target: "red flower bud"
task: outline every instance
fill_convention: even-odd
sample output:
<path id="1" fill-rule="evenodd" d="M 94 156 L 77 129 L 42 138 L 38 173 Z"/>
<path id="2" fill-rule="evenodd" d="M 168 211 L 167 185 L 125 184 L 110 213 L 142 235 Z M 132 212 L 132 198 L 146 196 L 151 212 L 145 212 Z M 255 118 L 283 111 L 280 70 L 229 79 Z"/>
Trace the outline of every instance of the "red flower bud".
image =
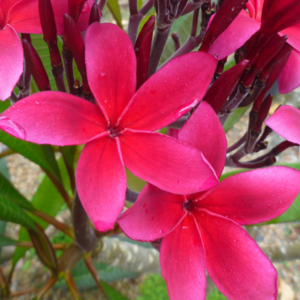
<path id="1" fill-rule="evenodd" d="M 32 45 L 31 43 L 31 39 L 29 34 L 22 34 L 22 42 L 26 61 L 28 64 L 31 71 L 33 77 L 40 91 L 42 91 L 51 90 L 50 85 L 49 79 L 42 62 L 36 51 Z"/>

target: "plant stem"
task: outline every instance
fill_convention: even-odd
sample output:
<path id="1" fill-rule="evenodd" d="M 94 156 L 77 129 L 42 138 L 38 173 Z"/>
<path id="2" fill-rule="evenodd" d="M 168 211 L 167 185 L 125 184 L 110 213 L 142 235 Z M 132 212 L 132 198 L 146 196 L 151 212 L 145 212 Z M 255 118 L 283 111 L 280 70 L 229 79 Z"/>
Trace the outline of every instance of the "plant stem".
<path id="1" fill-rule="evenodd" d="M 74 238 L 74 233 L 72 227 L 69 226 L 69 225 L 62 223 L 54 218 L 41 211 L 37 211 L 39 210 L 35 211 L 30 211 L 30 213 L 31 213 L 43 220 L 52 225 L 67 235 L 72 238 Z"/>
<path id="2" fill-rule="evenodd" d="M 89 271 L 93 277 L 96 283 L 98 288 L 102 293 L 104 297 L 104 298 L 108 300 L 108 297 L 106 295 L 101 283 L 100 278 L 93 264 L 92 258 L 90 253 L 89 253 L 85 255 L 84 258 L 85 263 Z"/>
<path id="3" fill-rule="evenodd" d="M 58 279 L 59 278 L 50 278 L 41 288 L 38 292 L 37 291 L 36 298 L 37 300 L 41 300 L 48 290 L 55 284 Z"/>

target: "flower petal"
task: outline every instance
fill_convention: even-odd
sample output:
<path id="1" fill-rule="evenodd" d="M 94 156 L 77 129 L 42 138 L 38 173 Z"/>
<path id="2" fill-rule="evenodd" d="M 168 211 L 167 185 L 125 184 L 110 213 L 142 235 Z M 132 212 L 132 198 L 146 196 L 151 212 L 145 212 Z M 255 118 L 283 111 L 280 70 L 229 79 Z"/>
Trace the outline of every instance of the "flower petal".
<path id="1" fill-rule="evenodd" d="M 42 34 L 42 29 L 40 23 L 39 13 L 38 6 L 38 0 L 22 0 L 15 5 L 11 10 L 9 16 L 9 24 L 14 27 L 17 32 L 27 33 L 31 33 Z M 68 12 L 68 1 L 56 0 L 51 0 L 52 5 L 54 13 L 57 30 L 57 34 L 60 35 L 64 34 L 64 14 Z M 81 31 L 85 30 L 88 26 L 89 18 L 89 13 L 92 6 L 95 0 L 88 0 L 83 9 L 78 21 L 78 29 Z"/>
<path id="2" fill-rule="evenodd" d="M 208 52 L 213 55 L 217 54 L 219 60 L 223 59 L 234 52 L 244 44 L 253 34 L 259 30 L 260 24 L 256 21 L 250 18 L 250 17 L 246 11 L 242 10 L 238 16 L 234 20 L 228 28 L 221 34 L 210 48 Z"/>
<path id="3" fill-rule="evenodd" d="M 290 141 L 294 143 L 300 144 L 300 111 L 292 106 L 286 105 L 282 106 L 271 115 L 264 123 L 271 128 L 277 133 L 281 136 Z"/>
<path id="4" fill-rule="evenodd" d="M 152 241 L 162 237 L 170 233 L 187 214 L 183 209 L 184 196 L 177 195 L 166 192 L 148 183 L 143 189 L 134 205 L 124 212 L 118 221 L 119 225 L 127 236 L 134 240 L 147 241 Z"/>
<path id="5" fill-rule="evenodd" d="M 279 91 L 282 94 L 284 94 L 292 91 L 298 87 L 300 86 L 300 52 L 297 52 L 299 51 L 293 49 L 287 61 L 280 74 L 278 79 Z"/>
<path id="6" fill-rule="evenodd" d="M 225 134 L 222 126 L 217 116 L 214 111 L 208 103 L 202 102 L 187 122 L 180 131 L 178 135 L 178 139 L 183 142 L 189 145 L 198 149 L 203 153 L 205 157 L 215 170 L 216 174 L 219 178 L 222 173 L 225 163 L 226 154 L 227 146 L 227 142 Z"/>
<path id="7" fill-rule="evenodd" d="M 193 52 L 174 59 L 149 78 L 140 88 L 130 102 L 123 115 L 120 122 L 122 127 L 129 127 L 133 129 L 145 130 L 149 130 L 153 131 L 162 128 L 176 120 L 182 116 L 197 104 L 203 97 L 210 83 L 216 67 L 217 60 L 212 56 L 206 53 L 200 52 Z"/>
<path id="8" fill-rule="evenodd" d="M 27 33 L 38 33 L 38 34 L 42 33 L 40 22 L 38 6 L 38 0 L 22 0 L 15 4 L 11 9 L 9 15 L 8 23 L 18 32 Z M 63 2 L 65 1 L 60 1 Z"/>
<path id="9" fill-rule="evenodd" d="M 24 58 L 23 53 L 23 49 L 18 35 L 12 27 L 7 24 L 4 30 L 0 30 L 0 99 L 5 100 L 10 97 L 11 94 L 23 71 L 23 64 Z"/>
<path id="10" fill-rule="evenodd" d="M 287 42 L 297 50 L 300 51 L 300 24 L 297 24 L 297 25 L 290 27 L 280 32 L 279 33 L 280 37 L 281 36 L 287 35 L 288 37 L 288 38 Z"/>
<path id="11" fill-rule="evenodd" d="M 62 92 L 42 92 L 30 96 L 18 102 L 1 114 L 0 119 L 0 128 L 12 135 L 18 138 L 39 144 L 49 144 L 61 146 L 68 145 L 75 145 L 84 144 L 106 130 L 106 125 L 103 117 L 98 107 L 91 103 L 78 97 L 73 96 Z"/>
<path id="12" fill-rule="evenodd" d="M 178 194 L 187 194 L 211 188 L 216 185 L 218 181 L 213 170 L 200 151 L 168 136 L 157 133 L 137 131 L 127 129 L 120 137 L 121 147 L 125 165 L 133 173 L 144 180 L 149 182 L 164 190 Z"/>
<path id="13" fill-rule="evenodd" d="M 113 228 L 116 221 L 125 203 L 126 181 L 126 177 L 122 159 L 119 149 L 118 141 L 109 137 L 103 137 L 90 142 L 86 145 L 79 159 L 76 174 L 76 183 L 79 196 L 84 207 L 89 217 L 98 231 L 106 231 Z"/>
<path id="14" fill-rule="evenodd" d="M 300 171 L 290 168 L 282 166 L 276 166 L 265 168 L 241 173 L 231 176 L 222 181 L 218 186 L 200 200 L 198 202 L 200 206 L 212 212 L 229 218 L 242 225 L 247 225 L 254 224 L 270 220 L 280 215 L 287 210 L 293 202 L 300 191 Z"/>
<path id="15" fill-rule="evenodd" d="M 107 23 L 103 24 L 95 23 L 88 28 L 85 38 L 86 44 L 86 49 L 85 54 L 88 79 L 91 89 L 101 109 L 105 114 L 113 126 L 135 92 L 136 86 L 136 59 L 132 44 L 127 34 L 116 25 Z"/>
<path id="16" fill-rule="evenodd" d="M 206 256 L 206 264 L 208 272 L 215 284 L 225 296 L 232 300 L 251 300 L 256 299 L 273 300 L 277 299 L 277 274 L 276 270 L 270 261 L 244 229 L 232 221 L 221 216 L 203 210 L 195 215 L 201 235 L 205 250 Z"/>
<path id="17" fill-rule="evenodd" d="M 160 254 L 160 260 L 162 271 L 162 275 L 167 282 L 168 292 L 171 300 L 204 300 L 205 298 L 206 281 L 205 264 L 205 255 L 201 239 L 193 217 L 188 215 L 170 234 L 163 238 Z"/>

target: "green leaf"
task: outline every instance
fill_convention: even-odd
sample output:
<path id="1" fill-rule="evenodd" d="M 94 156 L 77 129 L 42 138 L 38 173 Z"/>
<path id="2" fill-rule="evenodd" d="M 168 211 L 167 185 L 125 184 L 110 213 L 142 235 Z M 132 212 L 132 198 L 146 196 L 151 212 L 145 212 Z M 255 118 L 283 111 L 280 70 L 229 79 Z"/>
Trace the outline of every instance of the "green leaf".
<path id="1" fill-rule="evenodd" d="M 61 150 L 68 166 L 74 168 L 74 160 L 75 156 L 76 146 L 64 146 L 66 147 L 61 147 Z"/>
<path id="2" fill-rule="evenodd" d="M 122 279 L 127 278 L 135 278 L 138 274 L 134 272 L 125 271 L 116 267 L 111 267 L 104 263 L 93 262 L 95 268 L 100 278 L 101 278 L 107 282 L 111 282 Z M 72 271 L 72 276 L 74 280 L 77 287 L 81 290 L 86 290 L 97 286 L 92 276 L 86 266 L 82 258 L 75 266 Z M 66 287 L 66 282 L 62 279 L 55 284 L 56 288 Z"/>
<path id="3" fill-rule="evenodd" d="M 225 122 L 223 126 L 225 132 L 227 133 L 240 119 L 246 112 L 248 108 L 248 106 L 246 107 L 238 108 L 233 111 L 230 115 Z"/>
<path id="4" fill-rule="evenodd" d="M 146 184 L 146 182 L 141 179 L 137 177 L 133 174 L 127 169 L 125 169 L 127 178 L 127 186 L 131 189 L 138 192 L 142 190 L 142 189 Z"/>
<path id="5" fill-rule="evenodd" d="M 61 176 L 57 164 L 52 147 L 48 145 L 39 145 L 29 142 L 18 139 L 0 130 L 0 141 L 6 145 L 10 148 L 21 154 L 28 159 L 37 164 L 42 168 L 52 173 L 60 180 Z"/>
<path id="6" fill-rule="evenodd" d="M 8 181 L 0 172 L 0 197 L 5 198 L 9 201 L 13 201 L 14 202 L 24 209 L 29 210 L 36 210 L 32 204 L 21 194 L 19 193 L 17 189 L 14 188 L 10 181 Z"/>
<path id="7" fill-rule="evenodd" d="M 33 221 L 31 217 L 21 209 L 19 205 L 14 202 L 11 201 L 1 195 L 0 196 L 0 219 L 2 220 L 11 222 L 19 224 L 31 229 L 35 231 L 36 229 Z"/>
<path id="8" fill-rule="evenodd" d="M 15 245 L 17 243 L 19 242 L 17 241 L 16 241 L 5 236 L 1 234 L 0 235 L 0 247 Z"/>
<path id="9" fill-rule="evenodd" d="M 44 212 L 53 217 L 55 217 L 64 203 L 64 200 L 51 181 L 47 176 L 45 176 L 33 197 L 31 202 L 34 206 L 37 209 Z M 61 157 L 58 162 L 64 185 L 68 192 L 70 191 L 69 178 L 62 159 Z M 18 261 L 19 259 L 23 257 L 27 250 L 23 248 L 18 247 L 14 253 L 13 262 L 14 266 Z M 26 241 L 30 240 L 26 230 L 21 228 L 19 236 L 19 240 Z M 33 216 L 32 218 L 44 229 L 48 226 L 48 223 L 38 218 Z"/>
<path id="10" fill-rule="evenodd" d="M 122 18 L 120 8 L 118 1 L 119 0 L 108 0 L 107 5 L 109 9 L 117 23 L 118 26 L 122 29 L 123 29 L 122 22 Z"/>
<path id="11" fill-rule="evenodd" d="M 112 287 L 102 280 L 101 279 L 101 284 L 105 293 L 109 300 L 129 300 L 129 299 L 121 294 Z"/>

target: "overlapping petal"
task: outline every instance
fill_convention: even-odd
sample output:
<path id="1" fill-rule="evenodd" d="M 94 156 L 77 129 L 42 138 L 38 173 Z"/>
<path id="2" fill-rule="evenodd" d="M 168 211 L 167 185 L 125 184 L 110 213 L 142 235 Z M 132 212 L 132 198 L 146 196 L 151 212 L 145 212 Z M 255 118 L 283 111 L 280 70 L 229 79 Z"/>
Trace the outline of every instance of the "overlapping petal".
<path id="1" fill-rule="evenodd" d="M 147 241 L 153 241 L 169 234 L 182 220 L 187 214 L 183 209 L 184 196 L 177 195 L 166 192 L 148 183 L 143 189 L 134 205 L 122 214 L 118 222 L 120 226 L 127 236 L 134 240 Z"/>
<path id="2" fill-rule="evenodd" d="M 78 163 L 76 174 L 76 181 L 78 193 L 81 201 L 89 217 L 98 231 L 106 231 L 113 228 L 116 220 L 123 209 L 126 189 L 126 177 L 121 154 L 120 153 L 117 139 L 112 139 L 107 136 L 95 140 L 87 144 L 83 150 Z"/>
<path id="3" fill-rule="evenodd" d="M 297 52 L 299 51 L 293 49 L 288 59 L 279 76 L 278 81 L 279 91 L 282 95 L 283 94 L 293 91 L 296 88 L 300 86 L 300 52 Z"/>
<path id="4" fill-rule="evenodd" d="M 41 92 L 33 95 L 16 103 L 0 115 L 0 128 L 14 136 L 28 141 L 40 144 L 51 144 L 60 146 L 84 144 L 105 131 L 105 122 L 100 110 L 96 105 L 90 103 L 83 99 L 60 92 Z"/>
<path id="5" fill-rule="evenodd" d="M 0 100 L 6 100 L 11 94 L 23 71 L 23 63 L 24 59 L 22 46 L 18 35 L 15 31 L 10 25 L 6 25 L 5 29 L 0 30 Z"/>
<path id="6" fill-rule="evenodd" d="M 164 190 L 180 194 L 187 194 L 214 187 L 218 181 L 214 171 L 200 151 L 168 136 L 157 133 L 137 131 L 127 129 L 120 137 L 121 147 L 124 163 L 132 173 Z"/>
<path id="7" fill-rule="evenodd" d="M 300 24 L 293 26 L 288 28 L 284 30 L 279 33 L 282 36 L 287 35 L 288 37 L 288 38 L 287 42 L 297 50 L 300 51 Z"/>
<path id="8" fill-rule="evenodd" d="M 277 275 L 276 270 L 270 261 L 244 229 L 232 221 L 221 216 L 203 210 L 195 214 L 205 250 L 206 258 L 206 266 L 209 274 L 216 285 L 225 296 L 232 300 L 249 300 L 258 299 L 273 300 L 277 299 Z"/>
<path id="9" fill-rule="evenodd" d="M 224 58 L 231 54 L 236 50 L 242 46 L 253 34 L 259 30 L 260 24 L 256 21 L 250 18 L 246 11 L 242 10 L 238 16 L 234 20 L 228 28 L 221 34 L 210 48 L 209 53 L 213 54 L 217 54 L 219 60 Z"/>
<path id="10" fill-rule="evenodd" d="M 201 239 L 193 217 L 188 215 L 170 234 L 163 238 L 160 254 L 160 260 L 162 271 L 162 275 L 166 281 L 170 298 L 173 300 L 204 300 L 205 298 L 206 281 L 205 264 L 205 255 Z"/>
<path id="11" fill-rule="evenodd" d="M 200 52 L 193 52 L 174 59 L 149 78 L 139 89 L 130 102 L 125 113 L 122 118 L 120 123 L 122 127 L 127 127 L 140 130 L 156 130 L 162 128 L 176 120 L 182 116 L 197 104 L 203 97 L 210 83 L 215 70 L 217 60 L 212 56 L 206 53 Z"/>
<path id="12" fill-rule="evenodd" d="M 284 105 L 286 106 L 282 106 L 269 117 L 265 122 L 265 123 L 277 133 L 289 141 L 300 144 L 300 111 L 292 106 Z"/>
<path id="13" fill-rule="evenodd" d="M 132 97 L 136 88 L 136 60 L 132 44 L 129 38 L 120 28 L 113 24 L 106 23 L 104 24 L 94 23 L 88 29 L 85 37 L 86 45 L 86 60 L 87 74 L 90 87 L 99 105 L 110 121 L 113 126 Z"/>
<path id="14" fill-rule="evenodd" d="M 213 212 L 229 218 L 242 225 L 247 225 L 254 224 L 270 220 L 280 215 L 288 209 L 300 191 L 300 172 L 294 169 L 282 166 L 276 166 L 240 173 L 229 177 L 224 180 L 204 198 L 198 202 L 201 207 Z"/>
<path id="15" fill-rule="evenodd" d="M 205 157 L 214 169 L 218 178 L 222 173 L 225 162 L 227 143 L 226 137 L 222 126 L 217 116 L 214 111 L 211 107 L 207 102 L 202 102 L 196 110 L 188 121 L 179 132 L 178 137 L 179 140 L 189 145 L 198 149 L 203 153 Z"/>
<path id="16" fill-rule="evenodd" d="M 38 0 L 22 0 L 17 3 L 11 10 L 9 16 L 9 24 L 14 27 L 17 32 L 26 33 L 34 33 L 41 34 L 42 32 L 39 15 L 38 4 Z M 64 34 L 64 14 L 68 12 L 68 1 L 64 0 L 51 0 L 52 5 L 54 13 L 57 30 L 57 34 L 60 35 Z M 81 31 L 85 30 L 88 26 L 89 18 L 89 13 L 94 2 L 94 0 L 88 0 L 83 9 L 78 21 L 78 29 Z"/>

